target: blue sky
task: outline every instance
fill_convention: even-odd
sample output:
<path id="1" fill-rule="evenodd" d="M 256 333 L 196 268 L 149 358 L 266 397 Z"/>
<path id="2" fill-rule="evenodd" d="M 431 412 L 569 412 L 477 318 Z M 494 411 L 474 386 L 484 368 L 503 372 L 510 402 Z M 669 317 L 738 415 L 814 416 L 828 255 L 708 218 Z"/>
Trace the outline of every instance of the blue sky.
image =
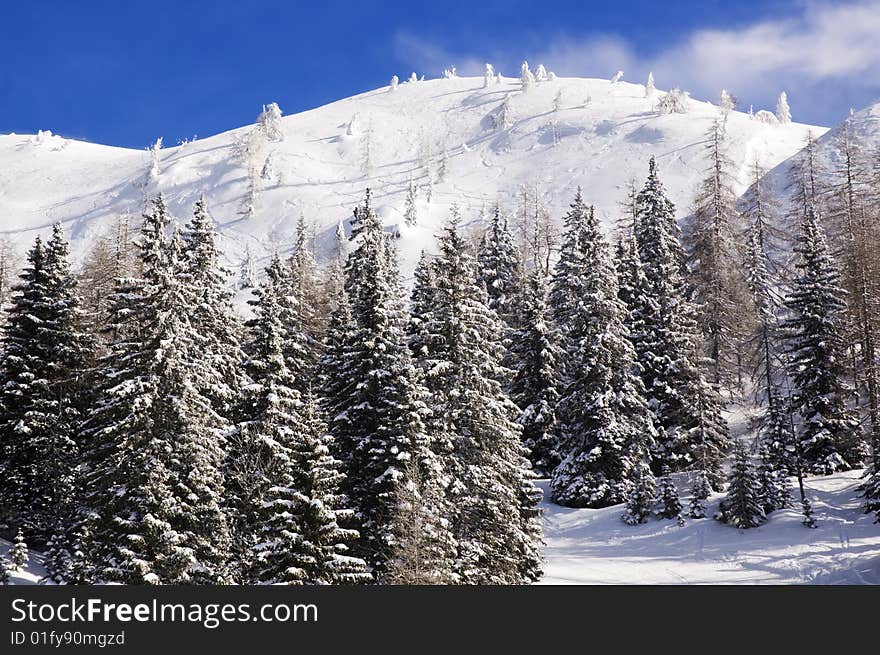
<path id="1" fill-rule="evenodd" d="M 97 142 L 143 148 L 160 135 L 168 146 L 194 135 L 207 136 L 253 121 L 263 103 L 275 101 L 289 114 L 383 85 L 395 72 L 403 78 L 413 71 L 436 78 L 446 66 L 457 66 L 460 73 L 477 72 L 485 60 L 512 76 L 524 57 L 562 75 L 606 77 L 623 68 L 627 80 L 640 81 L 653 69 L 659 89 L 681 86 L 700 99 L 715 99 L 723 86 L 739 98 L 741 107 L 772 108 L 779 90 L 788 91 L 795 120 L 829 125 L 880 96 L 880 0 L 823 1 L 819 0 L 704 1 L 520 2 L 516 0 L 424 3 L 267 0 L 257 3 L 153 0 L 149 2 L 22 0 L 1 0 L 0 11 L 0 132 L 30 133 L 40 129 Z"/>

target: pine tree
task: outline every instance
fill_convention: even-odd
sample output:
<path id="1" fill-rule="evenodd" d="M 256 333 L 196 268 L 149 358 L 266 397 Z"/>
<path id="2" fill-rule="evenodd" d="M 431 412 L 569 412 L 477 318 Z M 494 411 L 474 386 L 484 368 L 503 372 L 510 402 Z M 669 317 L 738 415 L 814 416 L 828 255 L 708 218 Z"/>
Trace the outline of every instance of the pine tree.
<path id="1" fill-rule="evenodd" d="M 297 376 L 303 372 L 291 370 L 289 352 L 303 350 L 304 338 L 300 332 L 290 329 L 287 312 L 290 298 L 285 268 L 276 254 L 272 259 L 253 301 L 254 318 L 249 325 L 248 359 L 243 363 L 250 383 L 246 390 L 235 432 L 230 436 L 230 446 L 225 465 L 226 486 L 233 531 L 232 558 L 243 582 L 257 581 L 260 568 L 254 557 L 260 537 L 261 524 L 266 518 L 263 508 L 268 491 L 285 473 L 290 461 L 289 443 L 302 429 L 302 402 Z"/>
<path id="2" fill-rule="evenodd" d="M 706 518 L 706 502 L 711 492 L 711 486 L 708 478 L 703 470 L 698 470 L 694 473 L 690 489 L 691 499 L 689 506 L 689 516 L 694 519 Z"/>
<path id="3" fill-rule="evenodd" d="M 740 360 L 743 322 L 740 310 L 746 303 L 747 291 L 738 254 L 734 244 L 734 234 L 739 218 L 735 205 L 735 196 L 730 183 L 732 164 L 724 153 L 725 136 L 722 124 L 716 119 L 708 131 L 706 148 L 709 162 L 708 169 L 695 201 L 695 208 L 687 234 L 690 288 L 692 300 L 697 304 L 704 354 L 709 365 L 711 381 L 717 386 L 734 386 L 740 379 Z"/>
<path id="4" fill-rule="evenodd" d="M 549 296 L 549 304 L 555 328 L 559 336 L 558 344 L 561 352 L 559 375 L 562 385 L 567 384 L 566 364 L 569 358 L 576 350 L 578 346 L 569 335 L 573 334 L 576 318 L 578 314 L 580 300 L 583 296 L 583 272 L 586 268 L 584 264 L 582 242 L 586 222 L 592 210 L 584 202 L 579 187 L 575 198 L 563 220 L 564 228 L 559 257 L 553 272 Z"/>
<path id="5" fill-rule="evenodd" d="M 844 294 L 838 285 L 840 277 L 828 248 L 824 231 L 817 220 L 811 204 L 807 202 L 795 251 L 800 256 L 796 265 L 798 272 L 786 299 L 786 305 L 793 314 L 783 325 L 787 332 L 790 374 L 794 388 L 792 407 L 800 415 L 801 423 L 798 435 L 805 468 L 812 473 L 825 475 L 842 470 L 849 470 L 862 464 L 866 454 L 857 416 L 846 405 L 847 388 L 844 380 L 845 350 L 842 334 L 843 314 L 846 309 Z"/>
<path id="6" fill-rule="evenodd" d="M 658 483 L 659 489 L 659 500 L 662 505 L 657 514 L 658 518 L 671 519 L 680 517 L 682 510 L 681 502 L 674 482 L 668 472 L 660 478 Z"/>
<path id="7" fill-rule="evenodd" d="M 93 536 L 97 559 L 105 564 L 95 577 L 132 584 L 207 583 L 224 581 L 228 530 L 222 505 L 223 485 L 221 470 L 224 422 L 202 390 L 215 373 L 200 352 L 197 332 L 190 321 L 195 305 L 183 259 L 181 238 L 176 229 L 169 238 L 170 217 L 160 196 L 145 215 L 138 248 L 143 273 L 140 279 L 120 280 L 112 307 L 114 339 L 109 354 L 100 361 L 98 393 L 84 432 L 90 444 L 87 485 L 87 515 L 97 523 Z"/>
<path id="8" fill-rule="evenodd" d="M 44 244 L 38 236 L 28 255 L 28 263 L 14 292 L 7 314 L 0 365 L 0 474 L 5 482 L 0 487 L 0 507 L 4 508 L 3 520 L 14 527 L 25 526 L 37 543 L 43 543 L 56 532 L 66 530 L 71 522 L 78 482 L 79 436 L 77 428 L 81 415 L 83 399 L 83 376 L 91 345 L 83 330 L 75 278 L 70 269 L 67 244 L 60 224 L 55 224 L 50 240 Z"/>
<path id="9" fill-rule="evenodd" d="M 340 527 L 339 522 L 354 513 L 341 507 L 339 488 L 343 476 L 338 470 L 338 462 L 330 455 L 323 423 L 318 418 L 314 397 L 308 396 L 305 401 L 300 425 L 289 425 L 277 434 L 282 438 L 273 445 L 278 466 L 262 505 L 265 520 L 261 525 L 260 542 L 256 545 L 254 560 L 259 569 L 258 580 L 269 583 L 304 584 L 349 584 L 370 580 L 365 561 L 347 554 L 358 535 L 356 531 Z"/>
<path id="10" fill-rule="evenodd" d="M 202 380 L 204 394 L 211 399 L 214 410 L 227 420 L 232 420 L 233 408 L 244 382 L 240 373 L 240 365 L 244 358 L 239 341 L 242 327 L 232 306 L 232 295 L 227 284 L 230 273 L 221 266 L 213 223 L 208 213 L 205 199 L 203 195 L 196 203 L 192 217 L 182 232 L 183 243 L 181 281 L 189 287 L 195 311 L 189 316 L 197 348 L 210 376 Z M 266 111 L 278 107 L 273 102 Z"/>
<path id="11" fill-rule="evenodd" d="M 629 525 L 637 525 L 646 522 L 651 515 L 653 506 L 656 501 L 656 485 L 654 476 L 646 466 L 641 466 L 634 474 L 631 485 L 626 496 L 625 509 L 622 520 Z"/>
<path id="12" fill-rule="evenodd" d="M 320 312 L 320 296 L 317 264 L 306 240 L 307 234 L 304 217 L 300 215 L 297 228 L 297 236 L 292 255 L 287 261 L 289 294 L 293 297 L 287 302 L 291 305 L 288 320 L 292 322 L 290 329 L 301 331 L 306 340 L 306 358 L 302 363 L 305 367 L 302 372 L 300 391 L 304 392 L 309 382 L 313 370 L 321 353 L 321 343 L 326 326 L 325 321 Z"/>
<path id="13" fill-rule="evenodd" d="M 787 99 L 787 95 L 785 91 L 782 91 L 779 96 L 776 111 L 776 116 L 780 124 L 787 124 L 792 122 L 792 118 L 789 105 Z"/>
<path id="14" fill-rule="evenodd" d="M 649 166 L 649 178 L 636 199 L 635 244 L 639 259 L 637 294 L 631 300 L 630 313 L 633 341 L 658 435 L 653 455 L 653 467 L 656 472 L 668 465 L 673 472 L 697 467 L 705 472 L 713 486 L 719 486 L 721 460 L 728 443 L 726 424 L 721 413 L 721 404 L 716 390 L 705 380 L 697 350 L 699 338 L 694 306 L 689 302 L 683 273 L 685 266 L 673 205 L 667 198 L 652 157 Z"/>
<path id="15" fill-rule="evenodd" d="M 510 397 L 522 411 L 517 421 L 522 428 L 522 441 L 528 451 L 533 470 L 538 477 L 548 477 L 559 462 L 556 434 L 556 408 L 559 397 L 556 382 L 557 360 L 558 354 L 546 304 L 546 287 L 543 274 L 536 269 L 530 277 L 529 285 L 523 300 L 519 330 L 515 333 L 511 347 L 514 359 L 517 363 L 517 371 L 510 389 Z"/>
<path id="16" fill-rule="evenodd" d="M 327 350 L 320 366 L 324 406 L 329 422 L 333 456 L 340 460 L 345 479 L 342 488 L 355 510 L 361 538 L 355 553 L 366 560 L 376 580 L 381 582 L 387 579 L 394 554 L 394 525 L 398 503 L 399 482 L 410 459 L 417 461 L 425 478 L 433 477 L 439 469 L 433 465 L 434 457 L 426 425 L 429 413 L 424 401 L 424 390 L 418 383 L 405 336 L 405 317 L 394 254 L 379 219 L 371 207 L 369 192 L 362 206 L 357 209 L 359 243 L 347 259 L 345 289 L 348 302 L 338 308 L 331 322 Z"/>
<path id="17" fill-rule="evenodd" d="M 760 494 L 765 514 L 790 506 L 792 500 L 788 483 L 787 472 L 778 468 L 778 463 L 767 446 L 763 444 L 759 453 L 760 458 L 757 472 Z"/>
<path id="18" fill-rule="evenodd" d="M 747 448 L 743 442 L 738 441 L 734 448 L 734 464 L 729 476 L 729 483 L 727 495 L 721 504 L 719 518 L 722 522 L 729 523 L 739 528 L 743 529 L 756 527 L 765 521 L 765 514 L 762 502 L 760 483 L 755 471 Z"/>
<path id="19" fill-rule="evenodd" d="M 417 190 L 411 177 L 410 176 L 407 189 L 407 195 L 405 200 L 404 219 L 405 224 L 409 226 L 414 226 L 418 223 L 417 200 Z"/>
<path id="20" fill-rule="evenodd" d="M 591 210 L 582 221 L 578 243 L 580 269 L 568 273 L 571 286 L 580 289 L 574 312 L 569 319 L 566 377 L 558 407 L 560 464 L 552 473 L 551 492 L 554 502 L 567 506 L 584 507 L 601 507 L 623 502 L 633 471 L 646 459 L 653 444 L 654 430 L 633 348 L 626 325 L 626 309 L 620 300 L 616 274 L 610 258 L 610 249 Z"/>
<path id="21" fill-rule="evenodd" d="M 506 216 L 502 215 L 500 205 L 495 205 L 490 225 L 483 236 L 478 254 L 479 273 L 478 278 L 485 288 L 489 299 L 489 307 L 494 310 L 509 331 L 516 328 L 517 303 L 519 295 L 518 284 L 521 266 Z"/>
<path id="22" fill-rule="evenodd" d="M 10 573 L 11 565 L 7 560 L 5 555 L 0 555 L 0 586 L 9 585 L 11 581 L 11 577 Z"/>
<path id="23" fill-rule="evenodd" d="M 20 571 L 26 568 L 30 560 L 28 547 L 25 541 L 22 530 L 19 528 L 9 553 L 9 556 L 13 571 Z"/>
<path id="24" fill-rule="evenodd" d="M 70 576 L 70 571 L 72 555 L 68 546 L 66 535 L 57 532 L 48 539 L 44 552 L 43 564 L 47 572 L 46 578 L 57 584 L 62 584 L 66 583 Z"/>
<path id="25" fill-rule="evenodd" d="M 416 360 L 432 398 L 435 430 L 442 438 L 437 448 L 446 453 L 447 471 L 452 483 L 447 487 L 452 529 L 457 545 L 455 573 L 462 584 L 519 584 L 536 580 L 540 575 L 540 554 L 538 548 L 541 532 L 537 506 L 541 492 L 533 485 L 515 419 L 518 411 L 500 387 L 509 372 L 500 365 L 504 350 L 497 341 L 501 330 L 496 314 L 488 306 L 488 295 L 477 281 L 476 262 L 458 230 L 458 218 L 455 213 L 439 239 L 440 252 L 435 269 L 435 284 L 422 327 L 431 347 Z"/>
<path id="26" fill-rule="evenodd" d="M 433 477 L 434 483 L 424 480 L 419 467 L 413 459 L 406 463 L 403 477 L 398 482 L 399 488 L 397 494 L 398 503 L 394 523 L 394 548 L 387 581 L 392 584 L 408 585 L 449 584 L 455 579 L 451 576 L 451 563 L 448 559 L 451 551 L 448 519 L 437 511 L 444 506 L 442 487 L 436 482 L 441 476 L 439 472 Z"/>

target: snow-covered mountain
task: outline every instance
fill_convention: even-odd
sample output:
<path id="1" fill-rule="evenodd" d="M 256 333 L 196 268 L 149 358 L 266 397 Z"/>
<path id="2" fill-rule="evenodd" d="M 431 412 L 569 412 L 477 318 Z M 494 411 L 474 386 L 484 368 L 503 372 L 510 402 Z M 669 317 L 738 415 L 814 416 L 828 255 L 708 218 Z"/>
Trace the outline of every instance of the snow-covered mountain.
<path id="1" fill-rule="evenodd" d="M 397 89 L 386 87 L 281 119 L 282 140 L 269 142 L 260 157 L 271 156 L 267 179 L 259 179 L 255 212 L 249 217 L 242 214 L 251 178 L 235 147 L 252 125 L 161 151 L 156 171 L 149 152 L 80 142 L 45 133 L 34 136 L 0 135 L 0 228 L 23 245 L 56 221 L 65 223 L 75 259 L 124 212 L 139 214 L 147 197 L 163 191 L 174 214 L 185 220 L 199 195 L 205 193 L 230 264 L 240 262 L 246 245 L 258 258 L 291 247 L 300 213 L 316 227 L 318 250 L 329 245 L 337 222 L 348 219 L 367 187 L 373 187 L 376 207 L 388 225 L 399 225 L 403 271 L 407 273 L 447 216 L 451 203 L 458 203 L 466 220 L 477 216 L 481 207 L 499 199 L 512 209 L 521 184 L 538 188 L 544 204 L 558 220 L 579 184 L 604 221 L 613 222 L 629 179 L 644 180 L 647 158 L 656 155 L 663 179 L 681 214 L 689 208 L 694 187 L 705 167 L 704 134 L 721 110 L 710 103 L 692 101 L 686 114 L 660 115 L 653 109 L 661 91 L 646 97 L 644 85 L 591 79 L 563 78 L 542 82 L 523 93 L 518 79 L 503 79 L 484 88 L 483 78 L 451 78 L 401 84 Z M 738 168 L 739 191 L 747 187 L 749 167 L 756 158 L 769 169 L 800 150 L 809 130 L 819 137 L 827 129 L 800 124 L 768 125 L 734 111 L 727 117 L 728 154 Z M 401 219 L 409 179 L 421 187 L 418 226 L 407 228 Z M 495 130 L 492 118 L 508 97 L 510 127 Z M 445 158 L 446 176 L 433 185 L 430 205 L 426 199 L 427 174 L 436 178 Z M 371 166 L 364 166 L 367 149 Z"/>

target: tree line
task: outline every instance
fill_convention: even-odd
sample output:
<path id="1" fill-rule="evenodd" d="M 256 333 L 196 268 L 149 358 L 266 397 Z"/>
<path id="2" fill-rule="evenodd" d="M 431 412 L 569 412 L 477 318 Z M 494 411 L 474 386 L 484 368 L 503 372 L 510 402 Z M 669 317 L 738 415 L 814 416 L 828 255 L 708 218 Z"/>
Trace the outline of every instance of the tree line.
<path id="1" fill-rule="evenodd" d="M 126 222 L 94 247 L 78 275 L 71 270 L 67 242 L 58 224 L 47 241 L 36 238 L 4 313 L 0 384 L 0 511 L 9 536 L 20 533 L 45 551 L 48 574 L 55 582 L 155 584 L 282 583 L 523 584 L 541 576 L 538 476 L 549 477 L 550 500 L 574 508 L 625 504 L 624 521 L 639 524 L 653 514 L 685 520 L 672 473 L 686 473 L 692 483 L 688 516 L 702 519 L 710 492 L 728 488 L 718 518 L 744 528 L 760 524 L 768 512 L 791 504 L 788 476 L 797 476 L 805 524 L 814 522 L 802 478 L 869 465 L 862 491 L 867 512 L 880 512 L 880 474 L 871 453 L 877 453 L 876 355 L 873 342 L 878 272 L 871 250 L 873 202 L 854 150 L 842 186 L 820 190 L 811 141 L 797 169 L 796 238 L 779 232 L 785 221 L 759 169 L 744 202 L 732 194 L 722 123 L 716 123 L 707 138 L 708 169 L 692 212 L 680 226 L 653 158 L 643 186 L 632 188 L 612 240 L 578 189 L 565 217 L 559 242 L 524 204 L 517 230 L 497 205 L 478 244 L 468 238 L 455 208 L 432 252 L 423 252 L 409 293 L 400 280 L 393 237 L 385 232 L 367 194 L 352 216 L 350 241 L 340 229 L 333 255 L 322 271 L 309 249 L 302 219 L 291 257 L 273 256 L 253 290 L 249 320 L 238 317 L 204 198 L 183 227 L 171 217 L 161 196 L 152 201 L 134 235 Z M 754 389 L 763 414 L 755 428 L 757 450 L 731 443 L 724 405 Z M 722 466 L 733 449 L 730 473 Z"/>

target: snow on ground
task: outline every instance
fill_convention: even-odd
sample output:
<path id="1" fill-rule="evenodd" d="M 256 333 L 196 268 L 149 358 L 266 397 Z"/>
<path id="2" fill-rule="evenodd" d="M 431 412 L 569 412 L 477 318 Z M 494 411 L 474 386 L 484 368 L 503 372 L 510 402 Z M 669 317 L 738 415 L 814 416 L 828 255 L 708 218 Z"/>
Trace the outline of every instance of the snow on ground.
<path id="1" fill-rule="evenodd" d="M 861 470 L 824 477 L 808 478 L 806 485 L 818 525 L 816 529 L 805 528 L 796 509 L 779 510 L 771 514 L 767 523 L 755 529 L 739 530 L 709 518 L 686 521 L 685 527 L 678 527 L 675 521 L 654 519 L 640 526 L 628 526 L 621 521 L 622 505 L 597 510 L 561 508 L 548 502 L 548 481 L 538 482 L 544 491 L 545 569 L 544 584 L 880 584 L 880 525 L 862 511 L 862 502 L 857 493 Z M 715 494 L 710 501 L 710 518 L 714 513 L 723 494 Z M 687 507 L 687 500 L 682 493 L 683 506 Z"/>
<path id="2" fill-rule="evenodd" d="M 538 481 L 544 493 L 545 571 L 542 584 L 880 584 L 880 524 L 873 523 L 873 515 L 864 515 L 857 493 L 861 470 L 807 479 L 807 488 L 819 527 L 811 530 L 801 525 L 801 515 L 794 509 L 775 511 L 764 526 L 742 531 L 709 518 L 687 521 L 681 528 L 672 520 L 652 520 L 640 526 L 628 526 L 621 521 L 622 505 L 596 510 L 563 508 L 548 502 L 548 480 Z M 31 550 L 31 562 L 26 571 L 12 573 L 12 584 L 38 584 L 45 575 L 40 555 Z M 710 499 L 709 517 L 714 513 L 723 494 L 716 494 Z M 11 545 L 0 539 L 0 553 L 6 553 Z M 682 494 L 683 505 L 687 506 L 687 498 Z"/>
<path id="3" fill-rule="evenodd" d="M 335 225 L 348 219 L 368 185 L 374 189 L 375 206 L 386 224 L 399 226 L 402 270 L 407 275 L 448 216 L 451 204 L 458 203 L 466 220 L 474 219 L 482 207 L 501 199 L 511 211 L 520 186 L 538 187 L 552 216 L 559 221 L 579 184 L 607 226 L 618 216 L 629 179 L 645 180 L 648 158 L 655 154 L 665 183 L 682 216 L 689 211 L 696 183 L 705 172 L 705 132 L 721 115 L 718 106 L 694 100 L 687 114 L 659 115 L 653 110 L 660 92 L 646 98 L 643 84 L 567 77 L 540 83 L 524 94 L 518 79 L 508 78 L 483 88 L 483 78 L 453 78 L 401 84 L 397 91 L 381 88 L 282 119 L 283 141 L 268 144 L 274 173 L 259 182 L 255 215 L 246 218 L 241 212 L 248 187 L 247 167 L 235 154 L 235 143 L 250 126 L 162 150 L 157 176 L 151 177 L 149 152 L 80 142 L 46 132 L 38 135 L 0 135 L 0 234 L 12 235 L 22 248 L 56 221 L 63 222 L 71 239 L 74 258 L 78 260 L 97 237 L 108 232 L 118 214 L 140 215 L 146 198 L 163 191 L 173 213 L 186 220 L 200 194 L 205 193 L 231 267 L 238 267 L 246 245 L 257 258 L 268 258 L 276 249 L 283 254 L 292 247 L 299 214 L 315 225 L 318 255 L 332 244 Z M 767 168 L 775 166 L 801 149 L 808 131 L 820 136 L 826 129 L 799 124 L 767 125 L 734 111 L 727 116 L 728 155 L 736 166 L 737 190 L 744 190 L 755 157 Z M 410 177 L 420 187 L 420 224 L 413 229 L 401 224 L 406 190 Z M 511 126 L 503 130 L 493 130 L 491 117 L 509 96 Z M 435 181 L 431 203 L 426 202 L 427 169 Z M 448 162 L 445 181 L 436 181 L 444 151 Z M 367 140 L 373 164 L 369 172 L 362 165 Z M 175 135 L 164 135 L 168 145 Z"/>
<path id="4" fill-rule="evenodd" d="M 10 571 L 10 584 L 15 585 L 25 585 L 44 584 L 43 578 L 47 575 L 42 563 L 42 555 L 31 550 L 29 553 L 29 564 L 24 570 L 18 571 Z M 11 543 L 0 538 L 0 557 L 6 557 L 8 563 L 8 553 L 11 547 Z"/>

